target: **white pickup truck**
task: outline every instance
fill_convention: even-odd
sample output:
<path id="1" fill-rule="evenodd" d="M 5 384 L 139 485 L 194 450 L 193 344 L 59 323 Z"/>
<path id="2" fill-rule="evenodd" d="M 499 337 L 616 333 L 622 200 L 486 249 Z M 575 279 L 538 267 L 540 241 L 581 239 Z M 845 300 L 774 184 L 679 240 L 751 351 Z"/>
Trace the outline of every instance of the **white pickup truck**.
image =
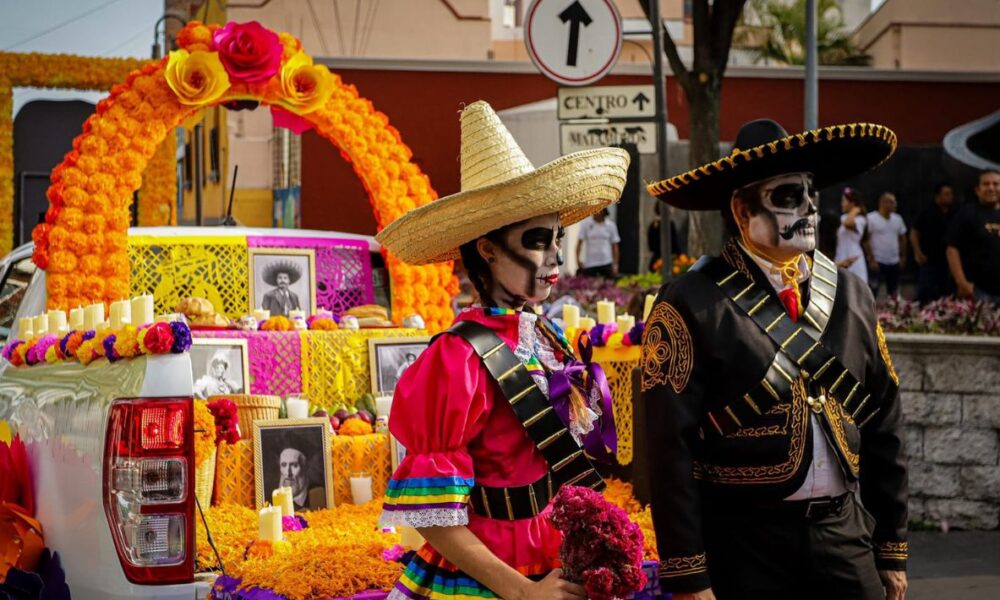
<path id="1" fill-rule="evenodd" d="M 46 546 L 60 555 L 73 600 L 109 600 L 131 598 L 164 600 L 204 598 L 209 584 L 196 584 L 194 570 L 196 509 L 193 489 L 192 374 L 189 354 L 138 357 L 129 365 L 98 360 L 88 366 L 72 363 L 16 368 L 0 359 L 0 416 L 26 441 L 37 506 L 36 517 L 42 524 Z M 32 245 L 18 247 L 0 262 L 0 340 L 16 336 L 17 318 L 43 313 L 46 305 L 45 274 L 31 262 Z M 374 238 L 331 232 L 237 228 L 170 228 L 132 228 L 128 235 L 161 237 L 264 236 L 362 239 L 368 242 L 375 280 L 376 298 L 387 297 L 379 248 Z"/>

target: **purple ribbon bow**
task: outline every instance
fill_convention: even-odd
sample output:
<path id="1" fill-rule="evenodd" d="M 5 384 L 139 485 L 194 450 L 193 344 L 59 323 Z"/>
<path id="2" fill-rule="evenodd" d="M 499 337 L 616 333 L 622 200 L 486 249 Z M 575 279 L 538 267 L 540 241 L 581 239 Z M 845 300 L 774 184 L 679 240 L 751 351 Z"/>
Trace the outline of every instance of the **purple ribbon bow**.
<path id="1" fill-rule="evenodd" d="M 570 399 L 572 388 L 577 388 L 588 398 L 592 388 L 596 385 L 602 397 L 601 402 L 602 414 L 592 430 L 583 437 L 583 446 L 588 455 L 603 462 L 609 462 L 617 451 L 617 437 L 614 420 L 611 391 L 602 367 L 592 361 L 593 347 L 588 334 L 584 332 L 579 339 L 578 346 L 581 360 L 571 360 L 567 362 L 563 370 L 552 373 L 549 378 L 550 397 L 553 408 L 562 421 L 569 427 L 570 419 Z"/>

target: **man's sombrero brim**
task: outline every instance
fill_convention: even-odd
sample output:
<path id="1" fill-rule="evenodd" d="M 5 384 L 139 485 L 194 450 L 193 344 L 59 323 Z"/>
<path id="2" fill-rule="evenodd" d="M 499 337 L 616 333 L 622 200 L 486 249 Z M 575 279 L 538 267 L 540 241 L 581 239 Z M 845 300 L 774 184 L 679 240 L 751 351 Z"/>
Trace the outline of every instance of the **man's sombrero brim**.
<path id="1" fill-rule="evenodd" d="M 282 272 L 288 274 L 290 285 L 296 283 L 302 276 L 301 270 L 288 263 L 277 263 L 267 266 L 262 276 L 263 281 L 269 285 L 274 286 L 278 285 L 276 279 L 277 275 Z"/>
<path id="2" fill-rule="evenodd" d="M 563 227 L 578 222 L 617 201 L 625 185 L 629 159 L 626 150 L 615 148 L 601 148 L 578 152 L 555 160 L 531 172 L 496 184 L 462 192 L 437 200 L 411 211 L 394 221 L 377 235 L 376 239 L 401 260 L 413 266 L 458 259 L 460 246 L 505 226 L 543 215 L 559 213 Z"/>
<path id="3" fill-rule="evenodd" d="M 688 210 L 717 210 L 728 207 L 733 191 L 747 185 L 784 174 L 796 172 L 811 172 L 817 188 L 822 189 L 854 177 L 878 166 L 892 155 L 897 145 L 897 138 L 893 131 L 884 126 L 866 123 L 859 123 L 826 127 L 786 137 L 776 141 L 742 151 L 735 151 L 726 157 L 685 173 L 647 186 L 647 192 L 671 205 Z"/>

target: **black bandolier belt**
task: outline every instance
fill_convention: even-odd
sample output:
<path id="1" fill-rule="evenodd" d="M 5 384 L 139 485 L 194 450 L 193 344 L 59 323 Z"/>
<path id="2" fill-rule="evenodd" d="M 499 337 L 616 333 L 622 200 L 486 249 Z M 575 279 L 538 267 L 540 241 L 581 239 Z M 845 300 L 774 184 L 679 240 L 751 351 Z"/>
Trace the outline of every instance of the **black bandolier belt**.
<path id="1" fill-rule="evenodd" d="M 811 277 L 809 305 L 798 322 L 792 321 L 782 305 L 772 294 L 719 257 L 702 257 L 691 269 L 711 279 L 729 299 L 741 309 L 778 347 L 778 351 L 763 380 L 738 400 L 722 408 L 709 412 L 707 418 L 711 427 L 721 435 L 728 435 L 744 427 L 743 422 L 751 423 L 784 399 L 791 403 L 793 386 L 799 377 L 825 391 L 817 398 L 809 397 L 808 402 L 814 412 L 822 412 L 824 402 L 836 400 L 861 428 L 879 411 L 861 382 L 842 364 L 841 360 L 819 342 L 832 312 L 837 290 L 838 271 L 830 259 L 816 251 Z"/>
<path id="2" fill-rule="evenodd" d="M 566 426 L 554 411 L 546 396 L 538 387 L 524 365 L 501 339 L 488 327 L 472 321 L 461 321 L 442 333 L 460 336 L 472 346 L 534 443 L 549 464 L 549 471 L 544 477 L 528 485 L 513 487 L 492 487 L 476 485 L 471 491 L 470 502 L 474 511 L 479 515 L 494 519 L 515 520 L 532 518 L 541 512 L 562 485 L 576 485 L 601 490 L 605 484 L 599 472 L 573 438 Z"/>

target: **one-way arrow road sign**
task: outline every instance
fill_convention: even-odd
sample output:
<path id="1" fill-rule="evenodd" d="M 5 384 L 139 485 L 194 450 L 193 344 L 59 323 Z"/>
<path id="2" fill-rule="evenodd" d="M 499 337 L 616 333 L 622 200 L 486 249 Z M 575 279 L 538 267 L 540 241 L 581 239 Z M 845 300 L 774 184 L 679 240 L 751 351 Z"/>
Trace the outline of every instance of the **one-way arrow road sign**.
<path id="1" fill-rule="evenodd" d="M 617 62 L 623 43 L 621 18 L 614 0 L 532 0 L 525 12 L 524 27 L 525 44 L 532 61 L 544 75 L 562 85 L 581 86 L 593 84 L 610 71 Z"/>
<path id="2" fill-rule="evenodd" d="M 577 59 L 579 40 L 580 26 L 589 26 L 592 22 L 592 18 L 578 0 L 574 2 L 558 15 L 563 24 L 569 22 L 570 28 L 566 65 L 575 67 L 577 64 Z"/>
<path id="3" fill-rule="evenodd" d="M 558 119 L 563 120 L 602 118 L 606 119 L 642 117 L 643 118 L 655 118 L 655 104 L 650 100 L 654 95 L 654 87 L 650 85 L 631 85 L 629 86 L 601 86 L 570 88 L 560 88 L 558 95 Z"/>

